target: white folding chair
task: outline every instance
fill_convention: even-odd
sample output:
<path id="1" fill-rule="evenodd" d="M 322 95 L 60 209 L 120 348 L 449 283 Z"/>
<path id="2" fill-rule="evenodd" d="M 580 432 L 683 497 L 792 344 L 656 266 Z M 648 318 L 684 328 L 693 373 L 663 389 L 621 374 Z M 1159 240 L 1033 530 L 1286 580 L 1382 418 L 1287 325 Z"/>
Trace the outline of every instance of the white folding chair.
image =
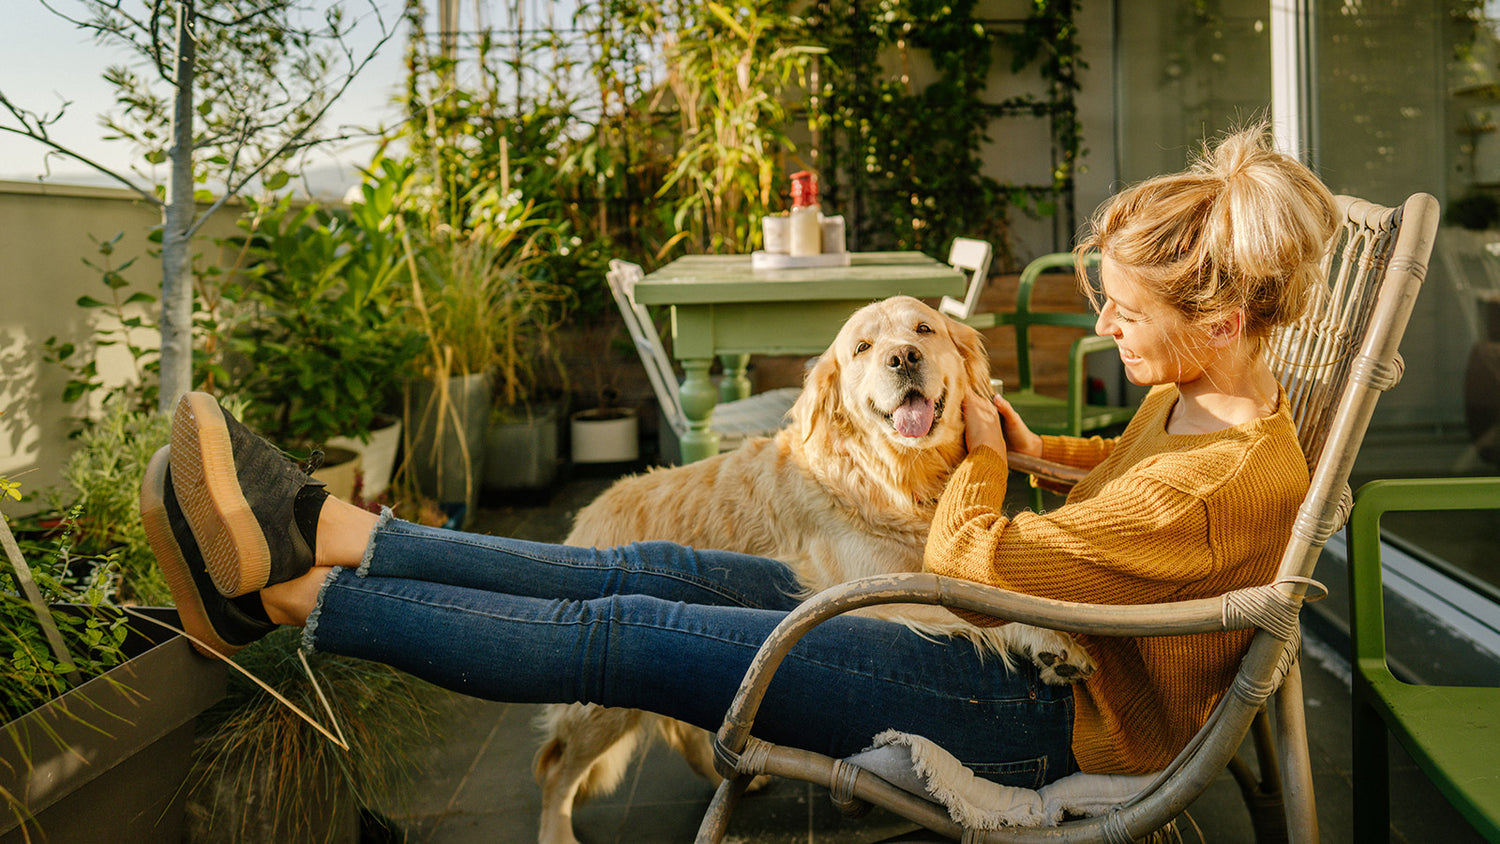
<path id="1" fill-rule="evenodd" d="M 616 259 L 611 261 L 606 278 L 666 419 L 679 440 L 688 430 L 688 421 L 681 405 L 679 387 L 672 364 L 647 309 L 635 301 L 634 286 L 643 276 L 642 268 L 634 263 Z M 778 388 L 733 401 L 717 403 L 714 408 L 710 424 L 720 436 L 720 451 L 727 451 L 736 447 L 749 437 L 771 435 L 784 426 L 788 412 L 800 392 L 800 388 Z"/>
<path id="2" fill-rule="evenodd" d="M 991 245 L 986 241 L 969 238 L 957 237 L 951 246 L 948 262 L 951 266 L 971 274 L 966 294 L 962 301 L 946 296 L 941 301 L 939 311 L 961 321 L 969 318 L 974 312 L 987 277 L 992 254 Z"/>

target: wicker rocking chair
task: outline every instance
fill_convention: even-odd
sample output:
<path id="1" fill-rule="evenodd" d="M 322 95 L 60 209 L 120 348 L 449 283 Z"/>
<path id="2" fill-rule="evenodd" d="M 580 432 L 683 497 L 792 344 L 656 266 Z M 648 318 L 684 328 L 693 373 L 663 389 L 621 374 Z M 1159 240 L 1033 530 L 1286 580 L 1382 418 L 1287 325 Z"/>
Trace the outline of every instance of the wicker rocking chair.
<path id="1" fill-rule="evenodd" d="M 876 804 L 942 835 L 967 842 L 1130 842 L 1168 824 L 1227 767 L 1231 768 L 1251 805 L 1258 838 L 1318 841 L 1298 660 L 1300 607 L 1308 593 L 1322 588 L 1309 579 L 1324 543 L 1344 523 L 1351 499 L 1346 482 L 1379 393 L 1397 383 L 1402 367 L 1396 351 L 1424 276 L 1438 222 L 1438 202 L 1428 194 L 1415 194 L 1399 208 L 1385 208 L 1351 197 L 1338 198 L 1344 227 L 1325 260 L 1330 295 L 1316 313 L 1274 339 L 1274 368 L 1288 395 L 1312 478 L 1273 583 L 1208 599 L 1156 605 L 1104 606 L 1046 600 L 958 579 L 923 573 L 871 577 L 825 590 L 792 612 L 766 641 L 751 666 L 716 738 L 717 765 L 726 779 L 711 802 L 698 833 L 699 844 L 722 841 L 733 808 L 752 777 L 766 773 L 825 785 L 838 806 L 852 812 Z M 1048 827 L 963 828 L 943 806 L 914 795 L 849 762 L 762 741 L 751 735 L 754 717 L 778 664 L 800 637 L 822 621 L 849 610 L 881 603 L 920 603 L 972 610 L 1009 620 L 1093 635 L 1155 636 L 1253 628 L 1257 631 L 1235 678 L 1204 727 L 1170 766 L 1141 792 L 1105 813 Z M 1262 767 L 1261 781 L 1238 759 L 1237 750 L 1253 730 Z M 1012 469 L 1045 475 L 1044 466 L 1012 456 Z"/>

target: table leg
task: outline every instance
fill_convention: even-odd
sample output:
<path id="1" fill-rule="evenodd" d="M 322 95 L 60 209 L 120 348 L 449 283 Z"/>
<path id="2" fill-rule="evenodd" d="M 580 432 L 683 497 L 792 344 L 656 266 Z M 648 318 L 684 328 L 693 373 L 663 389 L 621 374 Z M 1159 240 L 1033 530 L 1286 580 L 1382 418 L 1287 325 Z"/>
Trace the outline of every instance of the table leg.
<path id="1" fill-rule="evenodd" d="M 684 414 L 687 418 L 689 429 L 681 438 L 681 455 L 683 463 L 690 463 L 718 454 L 720 438 L 711 428 L 709 423 L 718 393 L 709 376 L 712 359 L 689 359 L 682 361 L 685 377 L 679 392 Z"/>
<path id="2" fill-rule="evenodd" d="M 719 388 L 719 400 L 726 402 L 747 398 L 752 393 L 752 385 L 746 373 L 750 359 L 750 354 L 723 354 L 720 358 L 724 373 Z"/>

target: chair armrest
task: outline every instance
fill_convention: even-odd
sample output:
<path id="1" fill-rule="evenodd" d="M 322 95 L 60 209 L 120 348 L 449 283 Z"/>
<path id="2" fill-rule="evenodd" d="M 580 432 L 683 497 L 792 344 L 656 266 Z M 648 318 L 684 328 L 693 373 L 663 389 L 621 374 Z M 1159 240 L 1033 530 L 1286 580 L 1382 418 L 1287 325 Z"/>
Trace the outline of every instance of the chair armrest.
<path id="1" fill-rule="evenodd" d="M 1007 460 L 1011 469 L 1069 489 L 1088 475 L 1087 470 L 1018 453 L 1008 453 Z"/>
<path id="2" fill-rule="evenodd" d="M 762 644 L 746 673 L 719 732 L 720 744 L 736 752 L 745 746 L 756 713 L 777 668 L 795 643 L 823 621 L 857 609 L 884 604 L 917 604 L 969 610 L 1005 620 L 1078 633 L 1109 636 L 1164 636 L 1253 628 L 1255 624 L 1227 607 L 1229 595 L 1163 604 L 1107 605 L 1059 601 L 1016 592 L 976 582 L 925 572 L 867 576 L 822 590 L 788 613 Z M 1290 598 L 1298 606 L 1301 598 Z"/>

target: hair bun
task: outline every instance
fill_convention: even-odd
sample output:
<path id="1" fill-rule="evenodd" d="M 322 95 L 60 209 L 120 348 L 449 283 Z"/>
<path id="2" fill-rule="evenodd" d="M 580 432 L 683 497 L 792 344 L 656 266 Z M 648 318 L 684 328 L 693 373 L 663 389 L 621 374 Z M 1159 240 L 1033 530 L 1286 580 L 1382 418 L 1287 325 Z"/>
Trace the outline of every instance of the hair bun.
<path id="1" fill-rule="evenodd" d="M 1110 200 L 1091 221 L 1093 233 L 1081 248 L 1097 248 L 1156 286 L 1159 294 L 1196 324 L 1212 324 L 1243 311 L 1247 334 L 1261 336 L 1301 316 L 1321 283 L 1320 260 L 1336 228 L 1333 195 L 1303 163 L 1277 150 L 1267 124 L 1262 123 L 1231 133 L 1201 151 L 1185 172 L 1153 178 L 1125 190 Z"/>

